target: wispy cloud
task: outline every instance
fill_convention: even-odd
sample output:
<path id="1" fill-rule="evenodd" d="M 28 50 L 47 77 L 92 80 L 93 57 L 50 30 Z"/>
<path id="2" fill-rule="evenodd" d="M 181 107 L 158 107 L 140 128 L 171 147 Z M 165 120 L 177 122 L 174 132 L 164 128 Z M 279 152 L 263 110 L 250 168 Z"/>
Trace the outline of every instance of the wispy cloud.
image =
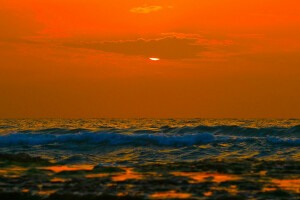
<path id="1" fill-rule="evenodd" d="M 161 6 L 145 6 L 143 7 L 137 7 L 130 9 L 130 12 L 137 13 L 147 14 L 151 12 L 159 11 L 160 10 L 164 8 Z"/>

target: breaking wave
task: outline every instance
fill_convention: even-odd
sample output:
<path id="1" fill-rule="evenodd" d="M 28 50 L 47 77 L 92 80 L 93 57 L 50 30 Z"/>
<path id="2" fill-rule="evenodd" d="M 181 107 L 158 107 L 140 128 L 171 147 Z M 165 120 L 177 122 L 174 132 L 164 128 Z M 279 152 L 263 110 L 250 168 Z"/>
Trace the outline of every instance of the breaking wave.
<path id="1" fill-rule="evenodd" d="M 294 137 L 300 136 L 300 125 L 295 126 L 287 128 L 283 127 L 271 127 L 257 128 L 245 127 L 234 125 L 211 126 L 207 126 L 199 125 L 201 126 L 192 127 L 188 126 L 184 127 L 173 127 L 165 126 L 161 127 L 161 130 L 165 133 L 178 133 L 197 132 L 199 133 L 204 132 L 208 132 L 216 134 L 232 135 L 241 136 L 266 136 L 270 135 L 275 136 L 285 136 L 283 137 L 296 136 Z"/>
<path id="2" fill-rule="evenodd" d="M 60 134 L 61 135 L 53 134 L 44 134 L 38 133 L 34 134 L 30 133 L 13 133 L 6 135 L 0 136 L 0 146 L 29 145 L 40 145 L 60 143 L 80 143 L 89 144 L 112 145 L 123 145 L 127 144 L 132 145 L 148 145 L 171 146 L 191 146 L 199 144 L 217 142 L 233 142 L 256 141 L 261 141 L 265 140 L 268 142 L 275 144 L 281 144 L 300 145 L 300 139 L 286 138 L 282 138 L 273 136 L 261 137 L 247 137 L 229 136 L 225 136 L 215 135 L 211 133 L 194 133 L 181 135 L 177 134 L 166 134 L 162 133 L 156 134 L 131 134 L 109 133 L 102 132 L 100 133 L 93 133 L 86 132 L 82 133 Z"/>
<path id="3" fill-rule="evenodd" d="M 258 128 L 246 127 L 234 125 L 210 126 L 206 126 L 202 125 L 198 126 L 187 126 L 175 127 L 166 125 L 152 129 L 134 129 L 130 128 L 126 129 L 121 129 L 115 128 L 111 126 L 101 126 L 97 129 L 77 128 L 72 129 L 58 128 L 51 128 L 35 130 L 22 130 L 17 133 L 51 134 L 59 134 L 57 135 L 65 134 L 69 134 L 88 133 L 95 132 L 118 133 L 127 133 L 129 132 L 137 134 L 154 134 L 158 133 L 171 134 L 177 134 L 181 135 L 186 134 L 207 133 L 211 133 L 215 135 L 245 136 L 250 137 L 271 136 L 294 137 L 300 137 L 300 125 L 289 127 L 268 127 Z"/>

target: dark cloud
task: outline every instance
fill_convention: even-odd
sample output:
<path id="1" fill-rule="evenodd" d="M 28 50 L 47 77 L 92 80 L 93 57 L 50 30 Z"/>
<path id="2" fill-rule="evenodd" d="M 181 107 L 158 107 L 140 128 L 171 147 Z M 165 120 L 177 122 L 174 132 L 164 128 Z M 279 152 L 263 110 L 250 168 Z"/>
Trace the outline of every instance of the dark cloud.
<path id="1" fill-rule="evenodd" d="M 145 40 L 147 39 L 141 39 L 124 41 L 104 42 L 92 42 L 70 43 L 66 45 L 77 48 L 83 48 L 97 50 L 107 52 L 124 54 L 125 55 L 139 56 L 148 57 L 158 57 L 164 59 L 181 59 L 194 58 L 198 57 L 200 53 L 208 50 L 208 44 L 199 43 L 198 38 L 180 38 L 171 36 L 157 39 Z"/>

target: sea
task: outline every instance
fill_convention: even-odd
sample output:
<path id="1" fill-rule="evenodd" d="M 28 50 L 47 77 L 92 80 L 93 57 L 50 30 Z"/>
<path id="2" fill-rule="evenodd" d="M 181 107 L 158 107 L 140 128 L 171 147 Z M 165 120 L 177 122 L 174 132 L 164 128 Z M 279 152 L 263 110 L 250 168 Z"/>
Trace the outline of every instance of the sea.
<path id="1" fill-rule="evenodd" d="M 209 158 L 225 159 L 230 158 L 251 158 L 267 160 L 300 160 L 300 119 L 204 119 L 200 118 L 190 119 L 150 119 L 143 118 L 139 119 L 0 119 L 0 153 L 14 154 L 19 153 L 26 153 L 32 156 L 38 156 L 60 164 L 125 165 L 131 165 L 153 163 L 162 163 L 188 161 L 196 161 Z"/>

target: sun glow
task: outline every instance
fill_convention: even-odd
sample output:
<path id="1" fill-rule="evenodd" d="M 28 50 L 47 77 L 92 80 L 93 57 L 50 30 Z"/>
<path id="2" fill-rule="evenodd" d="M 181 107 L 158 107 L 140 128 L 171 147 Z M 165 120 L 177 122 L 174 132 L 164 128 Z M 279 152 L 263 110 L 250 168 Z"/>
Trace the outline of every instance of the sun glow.
<path id="1" fill-rule="evenodd" d="M 159 61 L 160 59 L 161 58 L 156 58 L 153 57 L 149 58 L 150 60 L 155 61 Z"/>

